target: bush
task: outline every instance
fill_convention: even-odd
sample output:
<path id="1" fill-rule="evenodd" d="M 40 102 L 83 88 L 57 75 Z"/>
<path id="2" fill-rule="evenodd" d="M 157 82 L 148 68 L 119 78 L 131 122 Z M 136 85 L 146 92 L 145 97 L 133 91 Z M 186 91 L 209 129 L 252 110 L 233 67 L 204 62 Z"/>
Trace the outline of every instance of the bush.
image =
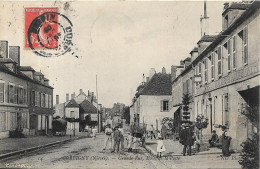
<path id="1" fill-rule="evenodd" d="M 252 138 L 249 138 L 244 142 L 240 145 L 243 147 L 242 151 L 240 155 L 242 159 L 240 161 L 239 159 L 239 164 L 242 165 L 242 168 L 247 169 L 258 169 L 259 167 L 259 138 L 258 134 L 254 134 L 253 133 Z"/>

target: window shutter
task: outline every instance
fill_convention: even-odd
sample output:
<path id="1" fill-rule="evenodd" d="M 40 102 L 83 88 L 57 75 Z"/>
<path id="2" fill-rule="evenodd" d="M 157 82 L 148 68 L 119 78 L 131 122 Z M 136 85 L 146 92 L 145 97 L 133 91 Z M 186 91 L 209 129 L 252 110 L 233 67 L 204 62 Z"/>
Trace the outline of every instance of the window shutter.
<path id="1" fill-rule="evenodd" d="M 160 101 L 160 111 L 163 111 L 163 101 Z"/>
<path id="2" fill-rule="evenodd" d="M 0 83 L 0 102 L 3 103 L 4 101 L 4 83 Z"/>

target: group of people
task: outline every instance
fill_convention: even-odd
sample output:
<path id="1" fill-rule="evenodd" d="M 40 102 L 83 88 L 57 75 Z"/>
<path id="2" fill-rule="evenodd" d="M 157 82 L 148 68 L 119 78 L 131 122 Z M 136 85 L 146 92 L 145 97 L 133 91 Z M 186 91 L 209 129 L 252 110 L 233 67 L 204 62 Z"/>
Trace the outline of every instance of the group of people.
<path id="1" fill-rule="evenodd" d="M 197 136 L 197 135 L 194 131 L 193 127 L 188 123 L 184 124 L 182 124 L 180 131 L 180 136 L 179 140 L 180 142 L 183 146 L 183 156 L 187 155 L 185 154 L 187 153 L 190 157 L 192 154 L 192 146 L 193 148 L 193 149 L 199 152 L 200 150 L 200 145 L 201 143 Z M 221 137 L 219 138 L 215 130 L 213 130 L 211 139 L 209 139 L 209 143 L 210 147 L 221 147 L 223 156 L 229 156 L 229 150 L 231 139 L 232 139 L 228 134 L 227 130 L 223 130 L 223 133 Z"/>
<path id="2" fill-rule="evenodd" d="M 222 130 L 224 131 L 221 137 L 217 137 L 219 136 L 217 135 L 215 130 L 213 130 L 213 133 L 211 139 L 209 139 L 210 148 L 211 147 L 220 147 L 221 145 L 222 151 L 223 156 L 229 156 L 229 149 L 232 137 L 228 136 L 228 131 L 224 129 Z"/>
<path id="3" fill-rule="evenodd" d="M 105 133 L 106 137 L 105 138 L 105 142 L 103 150 L 106 150 L 108 143 L 109 145 L 109 149 L 112 149 L 111 153 L 115 152 L 115 151 L 119 152 L 124 153 L 124 142 L 125 140 L 124 131 L 121 125 L 115 127 L 114 130 L 112 129 L 110 124 L 108 124 L 106 130 L 105 128 Z M 133 134 L 129 132 L 126 138 L 128 152 L 131 152 L 136 150 L 137 146 L 141 140 L 140 138 L 136 137 L 136 134 Z"/>

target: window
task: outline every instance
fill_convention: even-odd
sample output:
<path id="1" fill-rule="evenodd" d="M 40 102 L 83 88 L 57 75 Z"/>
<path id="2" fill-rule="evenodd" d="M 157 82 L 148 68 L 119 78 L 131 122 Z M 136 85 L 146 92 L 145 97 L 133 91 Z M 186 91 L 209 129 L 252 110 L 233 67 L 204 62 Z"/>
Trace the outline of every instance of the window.
<path id="1" fill-rule="evenodd" d="M 3 103 L 4 101 L 4 91 L 5 93 L 4 87 L 4 83 L 2 82 L 0 82 L 0 103 Z"/>
<path id="2" fill-rule="evenodd" d="M 230 38 L 227 43 L 227 48 L 228 54 L 227 58 L 228 62 L 228 71 L 232 70 L 231 69 L 231 47 Z"/>
<path id="3" fill-rule="evenodd" d="M 208 68 L 208 65 L 207 58 L 205 58 L 204 63 L 204 78 L 205 76 L 204 80 L 205 78 L 205 83 L 207 83 L 208 79 L 208 70 L 207 72 Z"/>
<path id="4" fill-rule="evenodd" d="M 243 45 L 242 48 L 243 46 L 242 50 L 243 48 L 242 58 L 243 56 L 243 63 L 246 64 L 248 63 L 248 44 L 247 46 L 248 42 L 248 30 L 246 26 L 243 31 L 243 37 L 242 41 Z"/>
<path id="5" fill-rule="evenodd" d="M 215 77 L 215 54 L 213 51 L 211 54 L 211 77 L 213 81 Z"/>
<path id="6" fill-rule="evenodd" d="M 222 75 L 222 53 L 221 46 L 219 46 L 217 51 L 218 55 L 218 75 Z"/>
<path id="7" fill-rule="evenodd" d="M 23 97 L 24 95 L 23 99 L 23 103 L 26 104 L 27 102 L 27 90 L 25 89 L 23 89 L 23 95 L 24 93 Z"/>
<path id="8" fill-rule="evenodd" d="M 14 102 L 15 94 L 15 89 L 13 84 L 9 84 L 8 87 L 8 99 L 9 103 L 14 103 L 15 101 Z"/>
<path id="9" fill-rule="evenodd" d="M 45 94 L 45 108 L 48 108 L 48 102 L 49 104 L 48 99 L 48 94 Z"/>
<path id="10" fill-rule="evenodd" d="M 14 87 L 14 103 L 17 104 L 18 104 L 18 90 L 19 88 L 15 86 Z"/>
<path id="11" fill-rule="evenodd" d="M 236 63 L 237 61 L 236 62 L 237 58 L 236 60 L 237 53 L 236 55 L 237 48 L 236 50 L 237 45 L 236 47 L 237 41 L 236 43 L 237 39 L 236 41 L 236 36 L 234 36 L 233 39 L 233 53 L 232 51 L 233 58 L 232 56 L 233 62 L 233 69 L 235 69 L 237 65 Z"/>
<path id="12" fill-rule="evenodd" d="M 36 95 L 35 97 L 35 91 L 32 91 L 31 94 L 31 105 L 34 106 L 35 106 L 35 99 Z"/>
<path id="13" fill-rule="evenodd" d="M 52 108 L 52 95 L 49 95 L 49 100 L 48 98 L 49 104 L 48 105 L 50 106 L 47 108 Z"/>
<path id="14" fill-rule="evenodd" d="M 161 101 L 161 111 L 169 111 L 169 104 L 168 106 L 169 102 L 168 100 L 163 100 L 165 101 Z"/>
<path id="15" fill-rule="evenodd" d="M 16 89 L 18 89 L 18 104 L 24 104 L 24 92 L 23 87 L 20 86 Z"/>

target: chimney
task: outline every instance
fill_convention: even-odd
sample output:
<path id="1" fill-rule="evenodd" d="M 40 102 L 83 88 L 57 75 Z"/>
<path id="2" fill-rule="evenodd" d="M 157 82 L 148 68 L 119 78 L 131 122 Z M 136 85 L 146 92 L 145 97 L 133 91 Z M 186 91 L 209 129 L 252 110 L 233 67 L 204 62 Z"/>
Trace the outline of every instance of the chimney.
<path id="1" fill-rule="evenodd" d="M 0 58 L 8 58 L 8 41 L 0 41 Z"/>
<path id="2" fill-rule="evenodd" d="M 59 95 L 56 95 L 56 104 L 59 104 Z"/>
<path id="3" fill-rule="evenodd" d="M 146 77 L 146 82 L 149 82 L 149 77 Z"/>
<path id="4" fill-rule="evenodd" d="M 176 77 L 177 71 L 177 66 L 173 66 L 172 64 L 171 69 L 171 82 L 173 82 Z"/>
<path id="5" fill-rule="evenodd" d="M 80 88 L 79 94 L 81 95 L 83 92 L 82 88 L 81 90 Z"/>
<path id="6" fill-rule="evenodd" d="M 151 68 L 149 72 L 149 74 L 150 80 L 156 72 L 154 68 Z"/>
<path id="7" fill-rule="evenodd" d="M 162 74 L 166 74 L 166 70 L 164 66 L 162 69 Z"/>
<path id="8" fill-rule="evenodd" d="M 88 89 L 88 96 L 90 96 L 90 91 Z"/>
<path id="9" fill-rule="evenodd" d="M 10 58 L 17 63 L 17 66 L 20 66 L 20 47 L 18 46 L 9 46 L 9 58 Z"/>
<path id="10" fill-rule="evenodd" d="M 71 99 L 74 99 L 76 95 L 75 96 L 75 92 L 74 91 L 71 95 Z"/>
<path id="11" fill-rule="evenodd" d="M 209 35 L 209 17 L 207 15 L 207 4 L 206 0 L 204 0 L 204 14 L 205 15 L 201 16 L 200 20 L 201 30 L 201 37 L 205 35 Z"/>
<path id="12" fill-rule="evenodd" d="M 66 93 L 66 102 L 69 101 L 69 93 Z"/>

